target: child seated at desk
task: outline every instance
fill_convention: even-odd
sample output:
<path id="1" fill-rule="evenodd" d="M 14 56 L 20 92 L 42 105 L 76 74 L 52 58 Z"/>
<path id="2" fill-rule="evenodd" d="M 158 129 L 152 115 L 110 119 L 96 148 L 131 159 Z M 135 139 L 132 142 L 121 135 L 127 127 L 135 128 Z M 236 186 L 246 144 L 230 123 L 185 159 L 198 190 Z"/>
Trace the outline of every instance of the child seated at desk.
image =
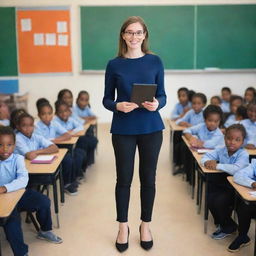
<path id="1" fill-rule="evenodd" d="M 189 90 L 185 87 L 180 87 L 177 92 L 179 101 L 180 102 L 176 104 L 173 111 L 171 115 L 171 120 L 177 120 L 178 118 L 182 118 L 189 109 L 190 111 L 191 105 L 191 104 L 189 100 Z"/>
<path id="2" fill-rule="evenodd" d="M 0 102 L 0 125 L 5 126 L 9 126 L 10 124 L 10 115 L 9 108 L 7 104 L 3 102 Z"/>
<path id="3" fill-rule="evenodd" d="M 223 87 L 221 90 L 221 96 L 222 100 L 221 107 L 223 112 L 225 113 L 229 113 L 230 111 L 230 103 L 231 95 L 232 93 L 230 88 L 228 87 Z"/>
<path id="4" fill-rule="evenodd" d="M 192 98 L 192 109 L 187 112 L 183 117 L 176 120 L 176 124 L 181 126 L 188 127 L 204 122 L 203 113 L 203 108 L 205 107 L 207 100 L 206 96 L 202 93 L 195 93 Z"/>
<path id="5" fill-rule="evenodd" d="M 241 121 L 241 124 L 245 127 L 247 134 L 246 142 L 246 146 L 245 147 L 249 149 L 255 149 L 256 147 L 256 101 L 249 103 L 247 107 L 247 111 L 248 119 Z"/>
<path id="6" fill-rule="evenodd" d="M 56 116 L 54 120 L 67 130 L 68 130 L 69 133 L 73 134 L 78 132 L 84 130 L 83 126 L 80 122 L 75 119 L 71 117 L 71 113 L 69 107 L 66 103 L 61 101 L 57 101 L 55 104 Z M 84 156 L 86 155 L 83 166 L 84 172 L 86 168 L 86 167 L 90 165 L 94 162 L 94 151 L 97 144 L 97 140 L 96 138 L 86 134 L 84 135 L 79 137 L 78 141 L 77 142 L 76 149 L 74 150 L 82 150 Z M 83 176 L 81 173 L 79 176 Z"/>
<path id="7" fill-rule="evenodd" d="M 218 128 L 221 121 L 223 112 L 222 111 L 220 107 L 213 105 L 208 105 L 203 112 L 203 114 L 205 122 L 185 129 L 183 133 L 185 137 L 189 142 L 192 147 L 197 148 L 208 148 L 215 149 L 213 148 L 224 146 L 224 138 L 223 134 L 219 128 Z"/>
<path id="8" fill-rule="evenodd" d="M 248 237 L 248 233 L 250 226 L 251 220 L 252 218 L 256 218 L 256 208 L 254 203 L 254 205 L 250 204 L 246 204 L 243 200 L 239 199 L 237 203 L 236 212 L 237 210 L 238 222 L 238 230 L 239 234 L 238 235 L 233 242 L 229 245 L 228 250 L 228 251 L 232 252 L 236 252 L 240 250 L 241 247 L 246 246 L 250 244 L 250 238 Z M 244 168 L 238 171 L 234 176 L 234 181 L 239 184 L 253 189 L 255 190 L 256 188 L 256 159 L 252 159 L 252 160 L 251 164 Z"/>
<path id="9" fill-rule="evenodd" d="M 10 126 L 14 131 L 16 134 L 17 130 L 17 125 L 19 118 L 20 115 L 24 113 L 27 113 L 25 109 L 21 108 L 20 109 L 16 109 L 11 112 L 10 119 Z"/>
<path id="10" fill-rule="evenodd" d="M 72 137 L 65 128 L 56 122 L 52 120 L 53 118 L 53 108 L 49 103 L 45 102 L 38 105 L 38 114 L 40 121 L 36 125 L 35 133 L 44 137 L 48 139 L 57 144 L 66 141 L 70 140 Z M 66 171 L 63 171 L 64 175 L 63 175 L 65 187 L 65 192 L 71 195 L 77 195 L 77 190 L 78 184 L 76 180 L 77 174 L 81 172 L 82 164 L 84 155 L 82 156 L 74 151 L 74 157 L 71 156 L 71 153 L 66 154 L 63 160 L 65 160 L 63 167 Z"/>
<path id="11" fill-rule="evenodd" d="M 215 174 L 210 177 L 208 185 L 208 193 L 207 198 L 209 209 L 214 219 L 214 223 L 218 226 L 217 230 L 212 235 L 212 239 L 222 239 L 236 231 L 237 225 L 231 217 L 232 212 L 234 208 L 234 202 L 235 196 L 233 188 L 229 183 L 226 178 L 229 175 L 233 175 L 242 168 L 246 167 L 249 163 L 249 156 L 247 152 L 243 147 L 244 140 L 246 136 L 246 132 L 244 128 L 241 124 L 234 124 L 227 128 L 225 136 L 225 146 L 223 147 L 207 153 L 201 158 L 201 164 L 208 169 L 213 170 L 218 170 L 223 171 L 223 173 Z"/>
<path id="12" fill-rule="evenodd" d="M 21 221 L 19 211 L 23 211 L 36 212 L 36 218 L 40 225 L 40 230 L 37 235 L 37 238 L 58 244 L 58 243 L 62 243 L 62 239 L 54 234 L 52 231 L 52 223 L 50 207 L 50 201 L 48 197 L 31 189 L 27 189 L 19 201 L 16 208 L 14 209 L 4 226 L 4 230 L 13 252 L 14 256 L 28 256 L 28 246 L 24 243 L 21 225 Z M 28 182 L 28 173 L 26 169 L 23 156 L 14 153 L 15 143 L 15 132 L 9 127 L 0 127 L 0 193 L 6 193 L 18 190 L 26 187 Z"/>
<path id="13" fill-rule="evenodd" d="M 240 96 L 236 95 L 232 95 L 231 99 L 230 100 L 230 112 L 231 113 L 227 114 L 226 119 L 224 125 L 225 128 L 233 124 L 237 121 L 240 121 L 235 119 L 238 117 L 236 115 L 238 107 L 242 105 L 243 103 L 243 98 Z"/>
<path id="14" fill-rule="evenodd" d="M 217 106 L 221 106 L 221 98 L 218 96 L 212 96 L 210 100 L 210 104 L 213 105 Z"/>

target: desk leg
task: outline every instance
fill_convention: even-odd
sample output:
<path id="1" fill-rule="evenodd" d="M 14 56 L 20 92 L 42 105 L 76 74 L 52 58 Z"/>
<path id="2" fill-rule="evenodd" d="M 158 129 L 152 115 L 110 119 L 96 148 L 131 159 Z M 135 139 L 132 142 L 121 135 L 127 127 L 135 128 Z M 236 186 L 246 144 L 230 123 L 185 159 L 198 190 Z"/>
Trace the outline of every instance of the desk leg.
<path id="1" fill-rule="evenodd" d="M 196 162 L 194 158 L 193 159 L 193 164 L 191 176 L 191 187 L 192 185 L 191 190 L 191 198 L 194 199 L 195 187 L 195 178 L 196 166 Z"/>
<path id="2" fill-rule="evenodd" d="M 254 256 L 256 256 L 256 223 L 255 225 L 255 233 L 254 246 Z"/>
<path id="3" fill-rule="evenodd" d="M 198 207 L 198 214 L 202 213 L 201 212 L 202 199 L 203 187 L 203 179 L 202 175 L 198 172 L 199 181 L 198 190 L 198 200 L 199 198 Z"/>
<path id="4" fill-rule="evenodd" d="M 54 177 L 53 184 L 53 191 L 54 205 L 56 217 L 57 224 L 57 228 L 59 228 L 60 227 L 59 223 L 58 208 L 58 199 L 57 188 L 56 181 L 56 177 Z"/>
<path id="5" fill-rule="evenodd" d="M 170 150 L 169 148 L 170 152 L 170 159 L 171 163 L 172 173 L 174 173 L 174 166 L 173 162 L 174 156 L 173 158 L 174 150 L 174 141 L 173 143 L 174 135 L 174 131 L 172 130 L 170 130 Z"/>
<path id="6" fill-rule="evenodd" d="M 205 202 L 204 217 L 204 233 L 207 234 L 207 230 L 208 218 L 208 199 L 207 201 L 208 193 L 208 176 L 206 173 L 205 188 Z"/>
<path id="7" fill-rule="evenodd" d="M 62 165 L 60 166 L 59 175 L 59 179 L 60 191 L 61 203 L 64 203 L 65 202 L 64 189 L 63 175 L 62 172 Z"/>
<path id="8" fill-rule="evenodd" d="M 1 249 L 1 237 L 0 240 L 0 256 L 2 256 Z"/>

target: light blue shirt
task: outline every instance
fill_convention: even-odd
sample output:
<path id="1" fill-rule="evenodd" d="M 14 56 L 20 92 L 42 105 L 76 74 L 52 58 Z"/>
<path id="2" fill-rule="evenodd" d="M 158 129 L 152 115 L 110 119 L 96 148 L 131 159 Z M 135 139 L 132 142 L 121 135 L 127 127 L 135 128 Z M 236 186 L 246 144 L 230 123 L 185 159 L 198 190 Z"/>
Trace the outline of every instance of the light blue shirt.
<path id="1" fill-rule="evenodd" d="M 177 103 L 174 108 L 174 110 L 172 112 L 171 116 L 171 120 L 173 120 L 177 118 L 183 113 L 185 108 L 191 108 L 191 104 L 192 103 L 188 102 L 189 103 L 184 106 L 180 103 Z"/>
<path id="2" fill-rule="evenodd" d="M 56 116 L 54 119 L 54 121 L 58 123 L 67 130 L 70 131 L 71 129 L 74 133 L 84 130 L 83 125 L 79 122 L 73 118 L 71 117 L 69 117 L 67 121 L 64 121 L 60 119 L 60 118 Z"/>
<path id="3" fill-rule="evenodd" d="M 216 167 L 217 170 L 220 170 L 225 172 L 231 175 L 233 175 L 239 170 L 245 167 L 249 164 L 249 156 L 246 150 L 242 148 L 238 149 L 233 155 L 229 156 L 228 152 L 226 147 L 222 147 L 206 153 L 202 158 L 200 163 L 204 166 L 205 162 L 210 160 L 214 160 L 219 162 Z"/>
<path id="4" fill-rule="evenodd" d="M 45 138 L 49 139 L 53 139 L 62 135 L 68 131 L 58 123 L 54 121 L 51 121 L 49 126 L 48 126 L 41 121 L 38 121 L 36 125 L 35 133 L 44 137 Z"/>
<path id="5" fill-rule="evenodd" d="M 79 108 L 77 104 L 73 107 L 72 111 L 74 114 L 80 117 L 94 116 L 94 114 L 88 106 L 83 109 Z"/>
<path id="6" fill-rule="evenodd" d="M 35 134 L 34 132 L 31 137 L 31 139 L 20 132 L 19 131 L 16 135 L 16 144 L 15 153 L 25 156 L 26 153 L 37 150 L 46 148 L 53 144 L 50 140 L 45 139 L 43 136 Z"/>
<path id="7" fill-rule="evenodd" d="M 9 126 L 10 124 L 10 120 L 6 119 L 2 119 L 4 120 L 0 120 L 0 124 L 4 126 Z"/>
<path id="8" fill-rule="evenodd" d="M 197 137 L 200 140 L 204 142 L 204 145 L 202 145 L 206 148 L 214 148 L 221 147 L 225 146 L 224 138 L 223 134 L 219 128 L 216 129 L 212 131 L 208 130 L 208 129 L 205 123 L 200 123 L 200 124 L 187 128 L 183 131 L 184 134 L 187 133 Z"/>
<path id="9" fill-rule="evenodd" d="M 179 124 L 181 122 L 187 122 L 191 124 L 192 126 L 194 125 L 198 125 L 196 124 L 202 123 L 204 122 L 203 111 L 203 109 L 201 112 L 197 113 L 192 109 L 190 110 L 181 118 L 177 120 L 176 119 L 176 124 Z"/>
<path id="10" fill-rule="evenodd" d="M 233 114 L 231 114 L 227 119 L 224 124 L 224 128 L 225 126 L 226 128 L 234 124 L 239 123 L 239 121 L 237 121 L 235 115 Z"/>
<path id="11" fill-rule="evenodd" d="M 0 186 L 5 186 L 7 190 L 7 192 L 10 192 L 18 190 L 26 187 L 28 182 L 28 172 L 25 166 L 24 157 L 20 155 L 16 154 L 11 154 L 9 158 L 3 161 L 0 161 Z"/>
<path id="12" fill-rule="evenodd" d="M 222 111 L 226 113 L 230 112 L 230 103 L 226 101 L 222 100 L 221 107 Z"/>
<path id="13" fill-rule="evenodd" d="M 246 120 L 242 120 L 240 123 L 245 127 L 247 135 L 246 138 L 246 144 L 254 144 L 252 145 L 256 146 L 256 122 L 253 122 L 249 119 L 244 119 Z"/>
<path id="14" fill-rule="evenodd" d="M 252 185 L 252 183 L 256 181 L 256 159 L 252 159 L 251 164 L 244 168 L 238 171 L 234 176 L 234 181 L 239 184 L 247 187 L 251 187 Z"/>

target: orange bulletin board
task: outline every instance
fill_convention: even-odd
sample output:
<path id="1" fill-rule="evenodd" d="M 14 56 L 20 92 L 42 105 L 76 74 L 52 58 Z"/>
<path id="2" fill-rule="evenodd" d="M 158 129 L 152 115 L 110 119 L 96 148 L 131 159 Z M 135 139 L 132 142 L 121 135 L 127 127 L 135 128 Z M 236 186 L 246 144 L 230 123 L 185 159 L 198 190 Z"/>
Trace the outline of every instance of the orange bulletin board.
<path id="1" fill-rule="evenodd" d="M 70 39 L 71 34 L 70 31 L 70 14 L 69 7 L 50 7 L 48 8 L 17 8 L 17 23 L 18 45 L 18 51 L 19 73 L 22 74 L 58 73 L 72 72 L 71 50 Z"/>

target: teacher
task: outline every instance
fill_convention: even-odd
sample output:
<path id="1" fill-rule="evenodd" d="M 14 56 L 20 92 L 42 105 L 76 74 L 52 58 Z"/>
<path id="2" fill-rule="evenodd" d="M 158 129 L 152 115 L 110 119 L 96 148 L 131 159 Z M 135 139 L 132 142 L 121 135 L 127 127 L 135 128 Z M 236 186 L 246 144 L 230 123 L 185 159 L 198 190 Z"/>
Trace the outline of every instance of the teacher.
<path id="1" fill-rule="evenodd" d="M 116 241 L 116 248 L 120 253 L 128 249 L 128 241 L 130 232 L 128 224 L 128 213 L 130 194 L 130 188 L 133 176 L 134 168 L 134 161 L 136 149 L 138 146 L 139 158 L 139 174 L 141 186 L 140 194 L 141 202 L 141 224 L 139 229 L 140 233 L 140 244 L 143 249 L 148 250 L 152 248 L 153 244 L 153 239 L 149 227 L 151 220 L 155 194 L 155 180 L 157 163 L 162 141 L 162 132 L 164 126 L 158 110 L 165 106 L 166 102 L 166 96 L 164 88 L 164 69 L 161 61 L 159 57 L 151 53 L 148 48 L 148 42 L 149 34 L 146 26 L 142 18 L 137 16 L 131 16 L 123 24 L 120 31 L 118 57 L 109 61 L 106 69 L 105 80 L 105 89 L 103 101 L 103 105 L 109 110 L 113 112 L 113 117 L 111 129 L 113 146 L 115 155 L 117 176 L 115 193 L 117 214 L 117 220 L 119 223 L 119 230 Z M 130 102 L 132 87 L 134 83 L 147 84 L 157 84 L 157 88 L 155 97 L 152 102 L 148 101 L 142 102 L 143 108 L 139 108 L 137 104 Z"/>

